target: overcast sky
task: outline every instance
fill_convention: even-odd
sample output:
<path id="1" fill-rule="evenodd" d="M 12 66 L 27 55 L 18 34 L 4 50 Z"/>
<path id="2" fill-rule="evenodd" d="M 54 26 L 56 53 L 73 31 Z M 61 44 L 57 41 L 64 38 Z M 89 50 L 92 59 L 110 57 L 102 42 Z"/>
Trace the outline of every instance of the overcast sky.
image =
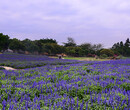
<path id="1" fill-rule="evenodd" d="M 104 44 L 104 47 L 110 47 L 115 43 L 120 41 L 124 41 L 124 43 L 127 38 L 130 38 L 130 0 L 0 0 L 0 33 L 2 33 L 6 34 L 10 36 L 10 38 L 17 38 L 21 40 L 28 38 L 33 40 L 37 39 L 46 38 L 52 38 L 57 40 L 59 44 L 62 44 L 62 42 L 67 42 L 67 37 L 72 37 L 75 41 L 78 45 L 79 44 L 87 42 L 91 42 L 92 44 L 96 44 L 100 43 Z"/>

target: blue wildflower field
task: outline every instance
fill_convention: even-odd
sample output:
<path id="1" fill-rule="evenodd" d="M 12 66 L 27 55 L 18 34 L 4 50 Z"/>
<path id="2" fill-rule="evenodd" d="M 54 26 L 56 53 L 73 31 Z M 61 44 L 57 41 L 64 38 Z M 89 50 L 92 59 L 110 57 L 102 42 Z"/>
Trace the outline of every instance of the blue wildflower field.
<path id="1" fill-rule="evenodd" d="M 32 55 L 16 54 L 9 54 L 5 53 L 7 54 L 0 54 L 0 66 L 8 66 L 13 67 L 17 69 L 23 69 L 27 68 L 38 67 L 46 65 L 57 65 L 72 64 L 77 63 L 80 61 L 70 60 L 61 60 L 47 57 L 47 56 Z"/>
<path id="2" fill-rule="evenodd" d="M 12 54 L 13 55 L 5 54 L 0 54 L 0 65 L 4 65 L 9 66 L 16 68 L 20 68 L 20 70 L 0 70 L 0 109 L 3 110 L 130 110 L 130 59 L 121 60 L 101 61 L 84 61 L 80 62 L 80 61 L 56 59 L 49 58 L 45 56 L 35 56 Z"/>

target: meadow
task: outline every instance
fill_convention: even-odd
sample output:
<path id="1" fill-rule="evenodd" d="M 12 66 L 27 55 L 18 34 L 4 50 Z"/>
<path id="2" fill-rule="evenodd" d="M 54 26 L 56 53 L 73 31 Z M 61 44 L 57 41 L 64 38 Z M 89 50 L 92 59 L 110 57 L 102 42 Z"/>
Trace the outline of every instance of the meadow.
<path id="1" fill-rule="evenodd" d="M 12 67 L 18 69 L 22 69 L 29 68 L 38 67 L 46 65 L 57 65 L 72 64 L 77 63 L 80 61 L 74 60 L 68 60 L 70 59 L 66 60 L 61 60 L 47 57 L 47 56 L 31 55 L 17 54 L 11 53 L 8 53 L 4 54 L 0 54 L 0 66 L 7 66 Z"/>
<path id="2" fill-rule="evenodd" d="M 102 58 L 101 60 L 101 58 L 87 57 L 74 57 L 66 56 L 68 57 L 63 57 L 63 59 L 73 60 L 86 61 L 103 61 L 110 60 L 110 58 Z M 55 57 L 49 57 L 52 58 L 58 58 L 54 56 Z"/>
<path id="3" fill-rule="evenodd" d="M 113 60 L 105 61 L 79 61 L 75 60 L 57 59 L 51 58 L 44 56 L 25 55 L 13 54 L 0 54 L 0 65 L 4 65 L 9 66 L 20 69 L 21 70 L 0 70 L 0 109 L 5 110 L 129 110 L 130 108 L 130 59 Z"/>

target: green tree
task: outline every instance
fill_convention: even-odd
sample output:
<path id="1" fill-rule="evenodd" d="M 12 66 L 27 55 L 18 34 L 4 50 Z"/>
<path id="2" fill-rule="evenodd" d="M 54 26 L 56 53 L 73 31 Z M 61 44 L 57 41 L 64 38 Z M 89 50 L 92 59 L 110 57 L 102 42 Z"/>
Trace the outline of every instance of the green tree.
<path id="1" fill-rule="evenodd" d="M 3 33 L 0 33 L 0 52 L 1 50 L 5 51 L 7 48 L 8 50 L 8 48 L 10 41 L 9 36 L 7 35 L 3 35 Z"/>
<path id="2" fill-rule="evenodd" d="M 49 43 L 44 43 L 46 44 L 42 44 L 42 53 L 45 53 L 52 54 L 53 48 L 53 46 Z"/>
<path id="3" fill-rule="evenodd" d="M 54 39 L 50 39 L 46 38 L 48 39 L 40 39 L 39 41 L 42 43 L 53 43 L 57 44 L 57 41 Z"/>
<path id="4" fill-rule="evenodd" d="M 124 47 L 124 45 L 122 41 L 121 41 L 119 45 L 120 45 L 118 49 L 119 53 L 122 55 L 124 55 L 124 50 L 125 52 Z"/>
<path id="5" fill-rule="evenodd" d="M 58 45 L 58 44 L 53 43 L 51 44 L 53 48 L 52 53 L 54 54 L 58 54 L 65 53 L 65 47 L 63 46 Z"/>
<path id="6" fill-rule="evenodd" d="M 86 56 L 90 53 L 91 53 L 92 49 L 92 47 L 91 43 L 84 43 L 82 44 L 78 47 L 82 47 L 81 48 L 84 52 L 83 51 L 85 57 Z"/>
<path id="7" fill-rule="evenodd" d="M 125 56 L 130 56 L 130 42 L 128 37 L 124 45 L 124 49 L 125 51 L 124 52 Z"/>
<path id="8" fill-rule="evenodd" d="M 75 56 L 77 57 L 84 56 L 84 50 L 80 47 L 74 47 L 75 53 L 74 57 Z"/>
<path id="9" fill-rule="evenodd" d="M 103 48 L 103 45 L 101 44 L 96 44 L 92 45 L 91 43 L 84 43 L 79 46 L 84 50 L 84 55 L 92 54 L 96 54 L 99 55 L 99 51 Z"/>
<path id="10" fill-rule="evenodd" d="M 80 56 L 84 56 L 84 50 L 80 47 L 66 47 L 66 54 L 72 56 L 79 57 Z"/>
<path id="11" fill-rule="evenodd" d="M 23 45 L 25 46 L 25 50 L 31 53 L 38 52 L 39 48 L 35 43 L 36 42 L 34 42 L 29 39 L 26 39 L 22 41 Z"/>
<path id="12" fill-rule="evenodd" d="M 128 37 L 125 43 L 125 46 L 128 47 L 130 47 L 130 41 Z"/>
<path id="13" fill-rule="evenodd" d="M 65 52 L 65 47 L 59 45 L 54 43 L 45 43 L 43 44 L 42 45 L 42 53 L 47 53 L 51 55 L 53 55 L 63 53 Z"/>
<path id="14" fill-rule="evenodd" d="M 95 44 L 92 46 L 92 50 L 94 50 L 96 52 L 102 49 L 103 47 L 103 45 L 101 44 Z"/>
<path id="15" fill-rule="evenodd" d="M 75 55 L 75 51 L 74 47 L 68 47 L 70 46 L 66 47 L 66 53 L 67 55 L 74 56 Z"/>
<path id="16" fill-rule="evenodd" d="M 112 47 L 112 49 L 114 52 L 114 53 L 119 55 L 120 54 L 126 56 L 130 56 L 130 42 L 128 37 L 126 41 L 124 44 L 121 40 L 120 44 L 119 42 L 114 44 Z"/>
<path id="17" fill-rule="evenodd" d="M 29 48 L 29 52 L 34 53 L 34 52 L 38 52 L 39 48 L 36 44 L 35 46 L 35 43 L 32 42 Z"/>
<path id="18" fill-rule="evenodd" d="M 70 37 L 66 38 L 68 39 L 67 43 L 63 43 L 65 47 L 75 47 L 76 45 L 76 44 L 73 38 Z"/>
<path id="19" fill-rule="evenodd" d="M 53 44 L 57 44 L 57 41 L 53 39 L 48 39 L 48 38 L 47 39 L 40 39 L 40 40 L 36 40 L 34 42 L 38 46 L 39 49 L 38 50 L 39 53 L 42 53 L 43 52 L 43 50 L 45 51 L 44 49 L 45 47 L 49 48 L 50 46 L 48 44 L 52 44 L 53 43 Z M 43 44 L 47 44 L 47 45 L 45 45 L 43 46 Z M 50 51 L 49 49 L 48 51 Z M 44 47 L 44 46 L 46 46 Z M 48 45 L 48 46 L 47 45 Z M 44 47 L 44 48 L 43 47 Z M 47 51 L 47 50 L 46 51 Z M 50 52 L 49 53 L 50 53 Z"/>
<path id="20" fill-rule="evenodd" d="M 109 56 L 109 57 L 114 55 L 114 52 L 110 49 L 103 49 L 100 51 L 100 55 L 104 55 L 102 54 Z"/>
<path id="21" fill-rule="evenodd" d="M 11 39 L 11 41 L 9 45 L 9 48 L 13 50 L 14 52 L 18 52 L 26 50 L 25 49 L 25 47 L 23 43 L 19 40 L 15 38 L 13 39 Z"/>
<path id="22" fill-rule="evenodd" d="M 25 47 L 25 49 L 26 51 L 30 51 L 30 46 L 32 45 L 32 41 L 29 39 L 24 39 L 22 42 L 22 43 Z"/>
<path id="23" fill-rule="evenodd" d="M 88 50 L 92 49 L 92 44 L 90 43 L 84 43 L 79 46 L 82 48 Z"/>

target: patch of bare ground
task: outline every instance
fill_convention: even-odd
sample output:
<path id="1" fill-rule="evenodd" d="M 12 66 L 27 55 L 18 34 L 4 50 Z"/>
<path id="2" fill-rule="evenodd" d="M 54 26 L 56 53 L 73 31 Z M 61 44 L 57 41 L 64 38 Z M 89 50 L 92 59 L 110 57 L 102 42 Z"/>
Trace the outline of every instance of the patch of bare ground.
<path id="1" fill-rule="evenodd" d="M 1 67 L 5 68 L 5 70 L 17 70 L 17 69 L 10 67 L 4 66 L 0 66 Z"/>

